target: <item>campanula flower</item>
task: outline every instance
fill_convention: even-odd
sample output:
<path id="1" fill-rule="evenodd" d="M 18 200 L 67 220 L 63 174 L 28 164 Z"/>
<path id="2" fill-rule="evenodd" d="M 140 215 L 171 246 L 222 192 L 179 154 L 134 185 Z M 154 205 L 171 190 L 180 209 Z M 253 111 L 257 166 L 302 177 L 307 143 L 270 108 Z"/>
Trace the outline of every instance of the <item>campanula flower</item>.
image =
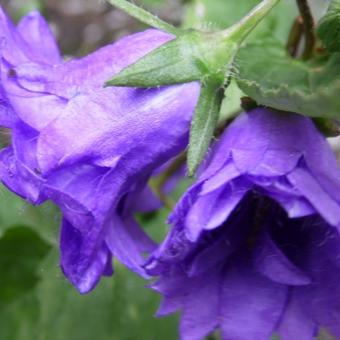
<path id="1" fill-rule="evenodd" d="M 154 244 L 142 231 L 133 219 L 133 201 L 144 200 L 144 206 L 148 205 L 145 188 L 148 178 L 156 169 L 183 150 L 187 144 L 190 121 L 199 93 L 199 85 L 195 83 L 155 89 L 104 88 L 104 82 L 125 67 L 173 37 L 169 34 L 156 30 L 149 30 L 126 37 L 113 44 L 104 47 L 82 58 L 63 62 L 47 25 L 37 12 L 30 13 L 15 27 L 2 11 L 0 18 L 1 60 L 0 67 L 2 100 L 7 103 L 8 111 L 0 119 L 1 125 L 11 129 L 12 144 L 1 152 L 1 180 L 8 188 L 32 203 L 39 204 L 49 199 L 56 203 L 62 210 L 63 216 L 61 231 L 61 266 L 68 279 L 83 293 L 90 291 L 102 276 L 112 274 L 112 254 L 128 267 L 141 275 L 146 275 L 140 265 L 143 260 L 142 252 L 153 250 Z"/>
<path id="2" fill-rule="evenodd" d="M 181 310 L 181 334 L 183 339 L 201 339 L 210 332 L 220 329 L 223 339 L 269 339 L 273 333 L 279 334 L 282 339 L 313 339 L 319 327 L 325 327 L 336 336 L 340 338 L 340 290 L 338 285 L 340 277 L 340 235 L 340 172 L 334 155 L 329 145 L 310 119 L 296 114 L 259 108 L 240 116 L 229 126 L 214 147 L 205 166 L 196 182 L 184 195 L 169 218 L 172 228 L 166 239 L 145 264 L 148 274 L 160 277 L 153 287 L 165 297 L 158 314 L 162 315 Z"/>

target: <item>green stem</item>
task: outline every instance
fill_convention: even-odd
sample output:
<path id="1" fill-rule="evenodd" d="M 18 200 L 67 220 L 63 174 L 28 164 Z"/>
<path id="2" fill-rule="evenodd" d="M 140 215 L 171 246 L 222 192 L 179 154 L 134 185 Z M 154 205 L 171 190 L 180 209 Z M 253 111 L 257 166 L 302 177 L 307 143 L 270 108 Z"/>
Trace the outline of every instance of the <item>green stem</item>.
<path id="1" fill-rule="evenodd" d="M 306 40 L 305 47 L 303 54 L 303 59 L 306 60 L 310 59 L 312 56 L 314 51 L 316 40 L 314 19 L 309 5 L 307 0 L 297 0 L 297 3 L 303 22 L 305 37 Z"/>
<path id="2" fill-rule="evenodd" d="M 179 35 L 179 29 L 158 18 L 158 17 L 139 7 L 126 0 L 107 0 L 110 4 L 116 7 L 138 20 L 150 26 L 161 30 L 175 35 Z"/>
<path id="3" fill-rule="evenodd" d="M 289 35 L 286 47 L 289 53 L 292 57 L 296 57 L 297 55 L 298 49 L 303 33 L 303 21 L 300 15 L 295 20 L 292 27 L 290 32 Z"/>
<path id="4" fill-rule="evenodd" d="M 171 177 L 175 175 L 177 171 L 179 171 L 181 167 L 185 164 L 187 156 L 186 152 L 182 152 L 165 170 L 165 171 L 158 176 L 151 179 L 150 182 L 150 186 L 156 195 L 164 205 L 166 207 L 170 210 L 174 209 L 175 203 L 172 198 L 163 193 L 163 190 L 166 183 Z"/>
<path id="5" fill-rule="evenodd" d="M 272 9 L 274 7 L 281 1 L 279 0 L 264 0 L 254 8 L 244 17 L 237 23 L 228 29 L 223 32 L 226 39 L 234 38 L 240 44 L 252 31 L 268 14 Z"/>

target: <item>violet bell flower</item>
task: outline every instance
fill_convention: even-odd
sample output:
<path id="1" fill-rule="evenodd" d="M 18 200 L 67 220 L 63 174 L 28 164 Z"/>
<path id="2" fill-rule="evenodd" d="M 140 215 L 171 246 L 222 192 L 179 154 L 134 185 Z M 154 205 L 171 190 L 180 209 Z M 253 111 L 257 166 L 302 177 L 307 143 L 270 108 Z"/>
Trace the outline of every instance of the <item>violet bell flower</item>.
<path id="1" fill-rule="evenodd" d="M 314 339 L 320 326 L 326 328 L 336 337 L 340 337 L 340 239 L 339 235 L 340 219 L 340 172 L 334 155 L 329 145 L 310 119 L 296 114 L 279 112 L 270 109 L 258 108 L 237 118 L 226 130 L 215 146 L 208 162 L 197 181 L 184 195 L 169 218 L 172 228 L 167 238 L 151 256 L 145 266 L 148 274 L 160 277 L 151 287 L 163 295 L 163 302 L 158 312 L 161 316 L 181 309 L 180 333 L 183 339 L 199 339 L 218 328 L 221 332 L 223 339 L 244 340 L 255 340 L 269 339 L 273 333 L 279 334 L 283 340 L 294 339 Z"/>
<path id="2" fill-rule="evenodd" d="M 7 103 L 6 114 L 0 117 L 0 124 L 11 129 L 12 144 L 0 152 L 0 174 L 2 182 L 11 190 L 34 204 L 39 204 L 49 199 L 56 203 L 62 210 L 63 216 L 61 231 L 61 267 L 65 274 L 81 293 L 86 293 L 94 287 L 102 275 L 111 275 L 112 254 L 128 267 L 141 275 L 146 275 L 140 264 L 144 261 L 141 253 L 154 249 L 154 244 L 137 225 L 132 216 L 133 208 L 136 197 L 145 197 L 145 185 L 151 173 L 186 147 L 190 122 L 199 94 L 199 83 L 193 83 L 156 89 L 103 88 L 104 82 L 125 67 L 172 38 L 169 34 L 151 29 L 124 38 L 113 44 L 104 47 L 80 59 L 75 59 L 65 62 L 61 60 L 54 39 L 42 17 L 36 12 L 29 14 L 15 27 L 2 11 L 0 17 L 1 61 L 0 65 L 1 83 L 1 101 Z"/>

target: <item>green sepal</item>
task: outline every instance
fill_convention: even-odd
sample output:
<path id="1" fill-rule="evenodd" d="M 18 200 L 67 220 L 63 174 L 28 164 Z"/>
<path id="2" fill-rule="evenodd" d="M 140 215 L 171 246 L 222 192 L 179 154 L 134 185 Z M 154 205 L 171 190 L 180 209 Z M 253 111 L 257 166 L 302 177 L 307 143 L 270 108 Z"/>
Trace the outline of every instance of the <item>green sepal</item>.
<path id="1" fill-rule="evenodd" d="M 112 79 L 105 84 L 109 86 L 146 87 L 155 87 L 159 86 L 190 82 L 196 80 L 203 81 L 206 76 L 214 77 L 222 82 L 226 74 L 234 59 L 237 49 L 237 44 L 232 41 L 226 43 L 222 42 L 225 38 L 221 34 L 207 33 L 189 30 L 188 31 L 170 42 L 164 44 L 136 62 L 124 69 Z"/>
<path id="2" fill-rule="evenodd" d="M 322 41 L 326 48 L 331 52 L 340 52 L 340 0 L 333 0 L 330 5 L 328 10 L 325 16 L 321 19 L 317 28 L 317 33 L 319 37 Z"/>
<path id="3" fill-rule="evenodd" d="M 237 83 L 244 93 L 255 100 L 258 104 L 272 107 L 281 110 L 295 112 L 312 117 L 334 118 L 339 120 L 340 114 L 340 80 L 338 76 L 340 73 L 340 53 L 335 53 L 331 57 L 318 60 L 314 60 L 307 63 L 300 60 L 294 59 L 288 54 L 284 46 L 272 39 L 268 39 L 256 44 L 251 44 L 240 51 L 235 63 L 238 67 Z"/>
<path id="4" fill-rule="evenodd" d="M 145 88 L 184 83 L 197 80 L 198 81 L 204 82 L 206 78 L 215 79 L 216 82 L 222 83 L 228 79 L 230 75 L 232 65 L 236 54 L 241 44 L 244 40 L 252 31 L 266 16 L 274 6 L 278 4 L 280 0 L 263 0 L 244 17 L 240 21 L 224 31 L 214 32 L 204 32 L 196 30 L 182 30 L 180 34 L 173 40 L 164 44 L 137 61 L 133 64 L 124 69 L 105 84 L 107 86 L 116 86 L 139 87 Z M 114 2 L 123 2 L 126 6 L 126 1 L 120 0 L 116 0 Z"/>
<path id="5" fill-rule="evenodd" d="M 189 176 L 193 176 L 197 168 L 203 159 L 208 149 L 214 134 L 215 129 L 218 121 L 222 100 L 223 100 L 224 90 L 214 79 L 208 79 L 201 87 L 201 91 L 199 99 L 192 122 L 190 133 L 190 139 L 187 159 L 188 171 Z"/>

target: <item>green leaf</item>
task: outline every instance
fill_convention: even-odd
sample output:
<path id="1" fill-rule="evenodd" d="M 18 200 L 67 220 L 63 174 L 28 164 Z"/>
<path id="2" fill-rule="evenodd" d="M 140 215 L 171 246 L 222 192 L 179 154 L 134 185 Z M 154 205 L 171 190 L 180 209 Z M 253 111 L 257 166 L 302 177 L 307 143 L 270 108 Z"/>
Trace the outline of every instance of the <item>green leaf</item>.
<path id="1" fill-rule="evenodd" d="M 286 51 L 284 46 L 272 39 L 267 39 L 256 44 L 250 44 L 239 52 L 236 62 L 238 69 L 237 82 L 244 93 L 251 97 L 260 104 L 282 110 L 295 112 L 314 117 L 335 118 L 339 118 L 340 114 L 340 99 L 339 95 L 340 87 L 340 80 L 338 76 L 340 72 L 340 54 L 335 54 L 329 59 L 314 61 L 307 63 L 291 58 Z"/>
<path id="2" fill-rule="evenodd" d="M 87 295 L 80 295 L 67 281 L 63 276 L 58 265 L 58 252 L 55 248 L 39 266 L 41 278 L 39 284 L 33 289 L 22 295 L 8 305 L 0 307 L 0 340 L 63 340 L 67 339 L 78 340 L 132 340 L 136 339 L 145 340 L 156 340 L 161 339 L 168 340 L 177 339 L 177 319 L 176 314 L 170 317 L 158 319 L 153 316 L 158 307 L 160 299 L 158 295 L 149 289 L 145 288 L 145 281 L 116 263 L 116 272 L 114 277 L 104 278 L 95 290 Z"/>
<path id="3" fill-rule="evenodd" d="M 224 90 L 213 81 L 209 80 L 206 83 L 202 84 L 200 96 L 194 115 L 190 132 L 190 140 L 188 154 L 188 168 L 189 176 L 192 176 L 203 159 L 209 147 L 211 141 L 218 121 L 221 104 Z"/>
<path id="4" fill-rule="evenodd" d="M 16 227 L 8 230 L 0 240 L 0 308 L 17 298 L 34 287 L 38 280 L 38 276 L 37 269 L 38 265 L 51 247 L 39 237 L 35 232 L 28 228 L 24 227 Z"/>
<path id="5" fill-rule="evenodd" d="M 58 340 L 70 339 L 75 340 L 90 340 L 94 339 L 101 340 L 130 340 L 138 339 L 142 340 L 177 339 L 177 332 L 176 317 L 157 319 L 153 317 L 159 302 L 159 297 L 153 292 L 145 288 L 145 281 L 141 279 L 118 264 L 113 278 L 104 278 L 96 289 L 88 295 L 80 295 L 63 277 L 56 265 L 58 256 L 56 252 L 52 252 L 43 265 L 44 270 L 42 280 L 39 287 L 38 294 L 41 309 L 40 320 L 38 325 L 41 339 Z"/>
<path id="6" fill-rule="evenodd" d="M 29 227 L 34 230 L 46 241 L 51 244 L 58 244 L 58 234 L 60 219 L 60 213 L 56 207 L 50 202 L 45 203 L 40 206 L 33 206 L 13 193 L 0 184 L 0 238 L 4 232 L 12 227 L 23 225 Z"/>
<path id="7" fill-rule="evenodd" d="M 37 326 L 39 318 L 39 304 L 34 290 L 19 296 L 12 302 L 4 306 L 0 307 L 0 339 L 3 340 L 46 340 L 41 338 Z"/>
<path id="8" fill-rule="evenodd" d="M 322 41 L 327 49 L 331 52 L 340 52 L 340 0 L 333 0 L 331 3 L 327 13 L 321 20 L 318 25 L 317 32 L 319 37 Z"/>

